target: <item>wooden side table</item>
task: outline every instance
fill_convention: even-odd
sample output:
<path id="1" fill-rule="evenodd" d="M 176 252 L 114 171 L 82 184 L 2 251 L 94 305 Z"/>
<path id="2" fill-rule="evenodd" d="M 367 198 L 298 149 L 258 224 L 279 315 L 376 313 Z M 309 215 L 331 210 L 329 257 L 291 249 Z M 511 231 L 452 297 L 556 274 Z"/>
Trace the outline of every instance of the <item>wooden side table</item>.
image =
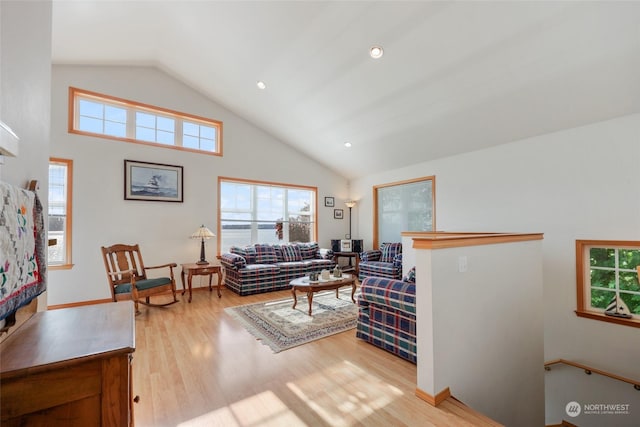
<path id="1" fill-rule="evenodd" d="M 343 272 L 354 272 L 357 277 L 359 273 L 359 252 L 333 252 L 333 260 L 337 265 L 339 258 L 344 257 L 349 258 L 349 265 L 343 268 Z M 356 259 L 355 260 L 355 267 L 352 262 L 352 258 Z"/>
<path id="2" fill-rule="evenodd" d="M 198 275 L 209 276 L 209 290 L 212 291 L 212 275 L 217 274 L 218 279 L 217 288 L 217 292 L 219 299 L 221 296 L 222 274 L 222 270 L 220 265 L 189 263 L 181 264 L 182 269 L 181 274 L 181 279 L 183 288 L 182 295 L 184 295 L 186 291 L 185 282 L 185 273 L 187 276 L 187 282 L 189 295 L 188 302 L 190 303 L 192 299 L 192 277 Z"/>

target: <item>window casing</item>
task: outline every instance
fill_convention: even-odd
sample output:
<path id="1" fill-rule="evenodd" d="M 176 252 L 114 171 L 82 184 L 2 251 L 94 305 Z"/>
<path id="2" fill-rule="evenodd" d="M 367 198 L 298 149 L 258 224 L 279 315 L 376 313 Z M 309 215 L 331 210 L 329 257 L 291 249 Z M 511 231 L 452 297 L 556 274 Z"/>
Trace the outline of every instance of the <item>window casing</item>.
<path id="1" fill-rule="evenodd" d="M 317 188 L 304 186 L 219 177 L 218 182 L 219 207 L 218 238 L 218 253 L 228 252 L 231 246 L 242 246 L 258 243 L 308 242 L 317 240 Z"/>
<path id="2" fill-rule="evenodd" d="M 222 156 L 222 122 L 132 101 L 70 87 L 69 92 L 69 132 L 73 133 L 123 141 L 139 143 Z"/>
<path id="3" fill-rule="evenodd" d="M 72 253 L 71 249 L 72 241 L 72 177 L 73 161 L 68 159 L 54 158 L 50 158 L 49 167 L 48 212 L 48 239 L 55 239 L 56 244 L 48 247 L 48 267 L 52 269 L 67 269 L 72 267 Z"/>
<path id="4" fill-rule="evenodd" d="M 638 279 L 637 267 L 640 263 L 640 242 L 627 241 L 576 240 L 577 290 L 577 307 L 576 314 L 581 317 L 640 327 L 640 285 Z M 617 301 L 623 301 L 629 310 L 632 318 L 628 319 L 607 315 L 605 312 L 615 297 Z"/>
<path id="5" fill-rule="evenodd" d="M 374 248 L 378 248 L 381 242 L 401 242 L 401 232 L 408 232 L 435 231 L 435 176 L 429 176 L 410 180 L 385 184 L 374 186 L 373 190 L 374 208 L 374 233 L 373 242 Z"/>

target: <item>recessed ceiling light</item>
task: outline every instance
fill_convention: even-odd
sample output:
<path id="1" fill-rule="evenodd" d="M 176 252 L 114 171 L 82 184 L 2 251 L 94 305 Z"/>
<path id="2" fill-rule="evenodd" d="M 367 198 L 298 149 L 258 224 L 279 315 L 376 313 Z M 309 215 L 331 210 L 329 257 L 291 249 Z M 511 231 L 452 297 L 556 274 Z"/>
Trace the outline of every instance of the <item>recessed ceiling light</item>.
<path id="1" fill-rule="evenodd" d="M 347 148 L 349 148 L 353 145 L 351 143 L 347 141 L 348 142 L 344 142 L 344 146 Z"/>
<path id="2" fill-rule="evenodd" d="M 375 59 L 378 59 L 382 57 L 384 52 L 382 47 L 380 46 L 372 46 L 370 49 L 370 56 Z"/>
<path id="3" fill-rule="evenodd" d="M 258 88 L 262 90 L 266 89 L 266 85 L 263 81 L 259 80 L 258 82 L 257 80 L 257 84 L 256 82 Z"/>

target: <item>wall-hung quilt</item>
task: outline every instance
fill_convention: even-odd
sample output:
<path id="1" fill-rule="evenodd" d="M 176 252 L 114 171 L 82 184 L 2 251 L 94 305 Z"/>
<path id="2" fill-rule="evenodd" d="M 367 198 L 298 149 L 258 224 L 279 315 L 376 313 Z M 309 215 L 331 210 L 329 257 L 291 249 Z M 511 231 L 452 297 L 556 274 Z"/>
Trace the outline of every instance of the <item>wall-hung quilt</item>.
<path id="1" fill-rule="evenodd" d="M 0 209 L 0 321 L 12 315 L 21 307 L 30 303 L 33 299 L 46 290 L 46 238 L 44 224 L 43 208 L 36 193 L 0 181 L 0 199 L 2 205 Z"/>

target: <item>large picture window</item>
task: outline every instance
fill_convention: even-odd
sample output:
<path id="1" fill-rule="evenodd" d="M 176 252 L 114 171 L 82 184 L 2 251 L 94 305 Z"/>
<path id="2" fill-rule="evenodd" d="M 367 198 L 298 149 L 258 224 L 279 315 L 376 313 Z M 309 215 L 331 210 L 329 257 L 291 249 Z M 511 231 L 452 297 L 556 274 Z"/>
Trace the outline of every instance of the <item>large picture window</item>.
<path id="1" fill-rule="evenodd" d="M 381 242 L 401 242 L 401 232 L 416 231 L 435 231 L 435 176 L 430 176 L 410 180 L 374 186 L 373 192 L 374 204 L 374 235 L 373 244 L 376 249 Z"/>
<path id="2" fill-rule="evenodd" d="M 580 316 L 640 327 L 640 286 L 637 268 L 640 264 L 640 242 L 630 241 L 621 241 L 577 240 L 576 244 L 577 270 L 577 293 L 578 305 L 576 313 Z M 630 319 L 620 316 L 620 314 L 631 315 Z"/>
<path id="3" fill-rule="evenodd" d="M 222 122 L 158 107 L 87 91 L 71 87 L 69 95 L 70 103 L 69 132 L 106 138 L 200 152 L 216 155 L 222 155 Z"/>
<path id="4" fill-rule="evenodd" d="M 310 242 L 317 240 L 317 188 L 304 186 L 219 177 L 218 184 L 219 205 L 218 242 L 218 253 L 228 252 L 231 246 L 243 246 L 256 243 Z"/>
<path id="5" fill-rule="evenodd" d="M 55 158 L 51 158 L 49 164 L 48 214 L 48 239 L 55 239 L 55 245 L 48 246 L 48 266 L 53 269 L 71 268 L 72 264 L 71 257 L 71 241 L 72 199 L 72 171 L 73 161 L 68 159 Z"/>

